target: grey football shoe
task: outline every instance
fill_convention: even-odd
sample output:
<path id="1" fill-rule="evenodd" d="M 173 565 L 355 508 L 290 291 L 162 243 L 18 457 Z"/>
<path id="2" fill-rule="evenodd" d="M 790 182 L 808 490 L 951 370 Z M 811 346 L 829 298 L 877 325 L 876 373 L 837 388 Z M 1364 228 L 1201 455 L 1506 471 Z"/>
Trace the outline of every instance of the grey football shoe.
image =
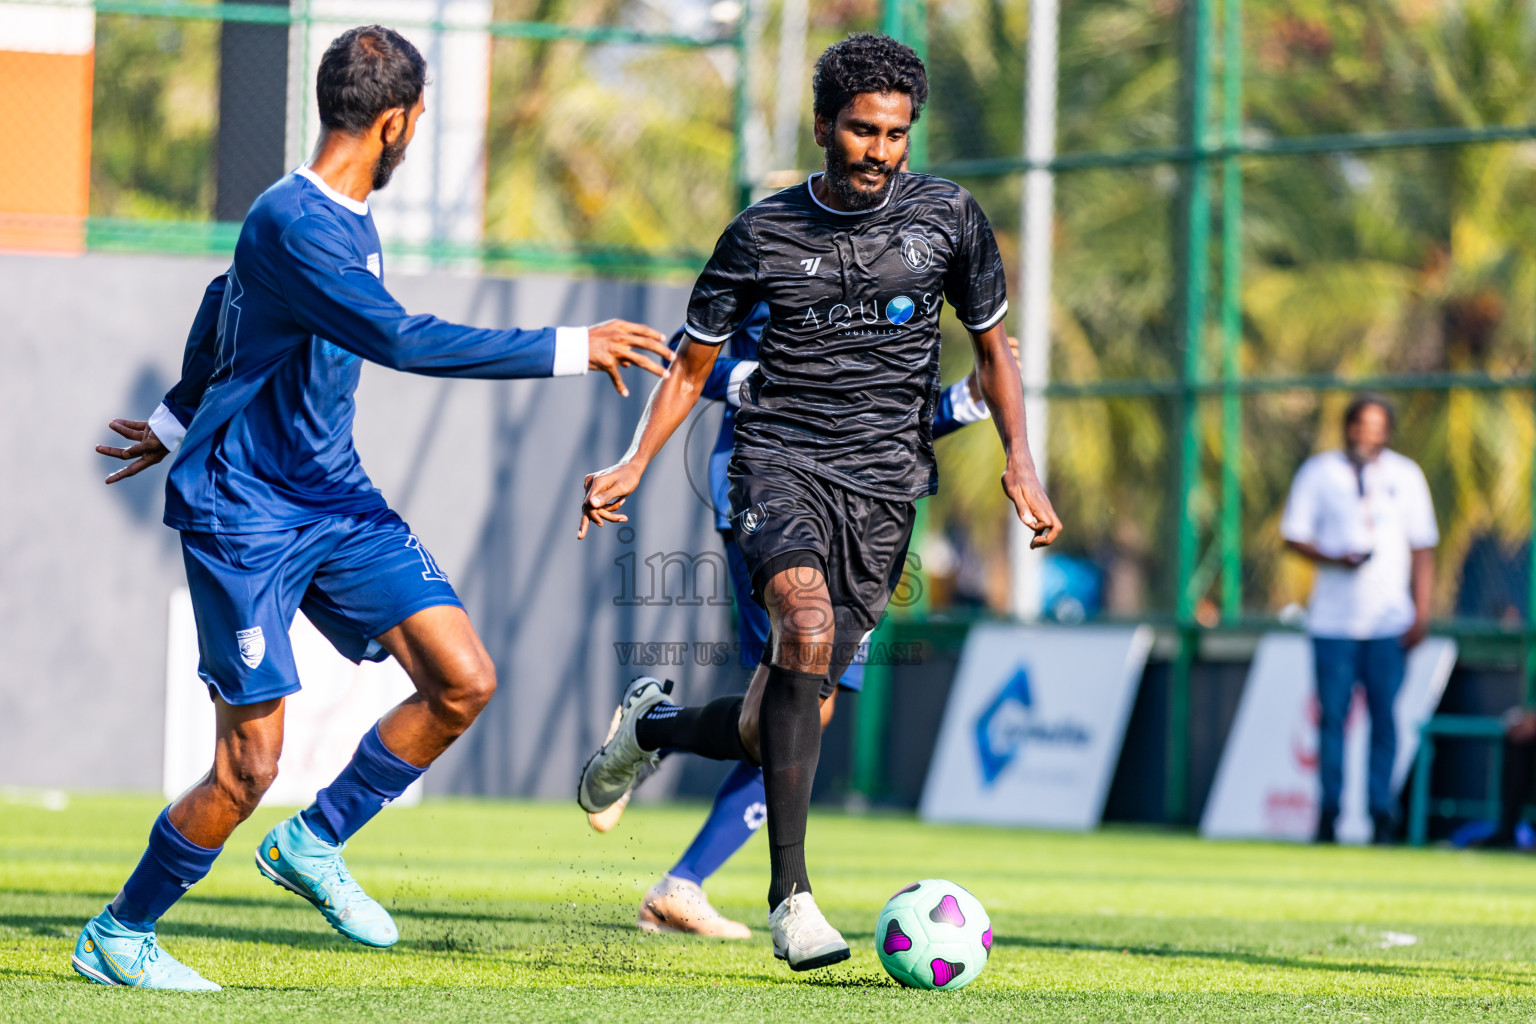
<path id="1" fill-rule="evenodd" d="M 636 725 L 643 715 L 670 694 L 673 684 L 643 675 L 632 681 L 621 700 L 619 720 L 609 739 L 588 761 L 582 770 L 577 793 L 579 805 L 590 814 L 601 813 L 624 797 L 644 774 L 654 771 L 660 760 L 658 752 L 641 749 L 636 738 Z"/>

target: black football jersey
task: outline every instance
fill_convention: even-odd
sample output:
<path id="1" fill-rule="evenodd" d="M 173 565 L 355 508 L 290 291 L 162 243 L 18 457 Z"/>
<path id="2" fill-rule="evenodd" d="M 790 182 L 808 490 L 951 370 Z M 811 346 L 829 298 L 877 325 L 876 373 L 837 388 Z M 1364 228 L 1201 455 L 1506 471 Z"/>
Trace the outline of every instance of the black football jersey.
<path id="1" fill-rule="evenodd" d="M 743 458 L 789 461 L 834 483 L 880 499 L 908 501 L 934 492 L 938 484 L 930 426 L 939 396 L 940 308 L 947 299 L 965 327 L 978 332 L 994 326 L 1007 312 L 1005 270 L 990 225 L 972 195 L 954 182 L 921 174 L 899 172 L 882 207 L 850 214 L 830 209 L 815 197 L 808 181 L 760 201 L 739 215 L 725 232 L 692 291 L 685 328 L 692 337 L 707 344 L 722 344 L 760 301 L 769 305 L 770 319 L 759 340 L 758 368 L 745 382 L 735 427 L 736 450 Z"/>

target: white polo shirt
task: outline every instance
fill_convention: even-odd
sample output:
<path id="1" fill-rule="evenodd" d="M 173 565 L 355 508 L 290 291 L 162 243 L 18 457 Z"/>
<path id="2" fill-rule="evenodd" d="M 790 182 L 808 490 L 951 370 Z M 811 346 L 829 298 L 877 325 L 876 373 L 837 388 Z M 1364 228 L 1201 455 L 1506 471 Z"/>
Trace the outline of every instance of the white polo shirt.
<path id="1" fill-rule="evenodd" d="M 1428 484 L 1420 467 L 1409 458 L 1388 449 L 1363 469 L 1363 476 L 1341 450 L 1314 455 L 1304 463 L 1294 479 L 1280 525 L 1281 535 L 1288 541 L 1310 544 L 1330 558 L 1369 552 L 1372 556 L 1356 569 L 1318 564 L 1307 617 L 1311 635 L 1327 638 L 1374 639 L 1402 635 L 1413 624 L 1415 613 L 1410 587 L 1411 551 L 1436 547 L 1439 536 Z"/>

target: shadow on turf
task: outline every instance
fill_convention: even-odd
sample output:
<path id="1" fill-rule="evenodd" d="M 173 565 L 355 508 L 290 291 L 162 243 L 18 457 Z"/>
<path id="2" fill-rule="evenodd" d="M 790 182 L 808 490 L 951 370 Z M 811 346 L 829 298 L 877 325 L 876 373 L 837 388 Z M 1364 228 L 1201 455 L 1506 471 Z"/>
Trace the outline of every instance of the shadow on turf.
<path id="1" fill-rule="evenodd" d="M 304 931 L 275 927 L 243 927 L 235 924 L 187 922 L 168 922 L 158 930 L 165 939 L 197 938 L 258 943 L 268 943 L 315 949 L 345 949 L 355 944 L 330 932 Z M 78 915 L 0 915 L 0 928 L 12 928 L 43 937 L 72 939 L 77 937 L 86 920 Z"/>
<path id="2" fill-rule="evenodd" d="M 1208 950 L 1167 946 L 1111 944 L 997 935 L 994 939 L 994 948 L 1002 946 L 1070 952 L 1119 953 L 1151 957 L 1219 960 L 1251 966 L 1345 973 L 1365 973 L 1405 977 L 1427 977 L 1451 975 L 1464 979 L 1495 980 L 1507 984 L 1536 987 L 1536 982 L 1520 980 L 1504 973 L 1485 974 L 1461 965 L 1434 965 L 1419 963 L 1388 964 L 1365 961 L 1323 961 L 1313 958 L 1240 952 L 1235 950 Z"/>

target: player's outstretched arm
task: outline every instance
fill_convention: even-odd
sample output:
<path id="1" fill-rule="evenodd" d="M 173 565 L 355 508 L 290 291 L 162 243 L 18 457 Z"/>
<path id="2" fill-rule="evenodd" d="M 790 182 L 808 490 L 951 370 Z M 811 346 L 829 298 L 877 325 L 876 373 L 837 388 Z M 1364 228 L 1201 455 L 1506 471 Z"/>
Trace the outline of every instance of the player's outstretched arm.
<path id="1" fill-rule="evenodd" d="M 618 512 L 627 497 L 636 489 L 647 466 L 687 416 L 699 399 L 720 350 L 720 346 L 701 343 L 686 336 L 680 344 L 673 364 L 651 393 L 629 449 L 617 464 L 587 476 L 578 539 L 584 539 L 590 523 L 601 527 L 604 522 L 625 522 L 628 518 Z"/>
<path id="2" fill-rule="evenodd" d="M 1006 329 L 1001 322 L 984 331 L 971 334 L 976 357 L 976 373 L 984 397 L 993 414 L 1007 458 L 1002 484 L 1021 521 L 1034 532 L 1031 548 L 1048 546 L 1058 537 L 1063 527 L 1041 484 L 1028 446 L 1022 385 L 1018 364 L 1009 345 Z"/>
<path id="3" fill-rule="evenodd" d="M 535 378 L 576 374 L 592 369 L 608 373 L 621 393 L 628 393 L 617 373 L 621 367 L 637 365 L 660 376 L 670 353 L 661 334 L 646 326 L 613 319 L 590 328 L 562 328 L 490 330 L 451 323 L 429 315 L 409 315 L 385 288 L 382 282 L 361 263 L 347 242 L 320 220 L 307 216 L 292 223 L 283 234 L 282 286 L 295 320 L 305 329 L 365 359 L 396 369 L 430 376 L 493 379 Z"/>
<path id="4" fill-rule="evenodd" d="M 104 480 L 109 485 L 134 475 L 160 462 L 178 447 L 211 379 L 216 357 L 218 320 L 227 284 L 227 275 L 221 274 L 208 285 L 190 331 L 184 351 L 181 378 L 166 394 L 161 404 L 146 421 L 114 419 L 108 427 L 133 443 L 126 446 L 97 445 L 95 451 L 131 463 L 111 474 Z"/>

